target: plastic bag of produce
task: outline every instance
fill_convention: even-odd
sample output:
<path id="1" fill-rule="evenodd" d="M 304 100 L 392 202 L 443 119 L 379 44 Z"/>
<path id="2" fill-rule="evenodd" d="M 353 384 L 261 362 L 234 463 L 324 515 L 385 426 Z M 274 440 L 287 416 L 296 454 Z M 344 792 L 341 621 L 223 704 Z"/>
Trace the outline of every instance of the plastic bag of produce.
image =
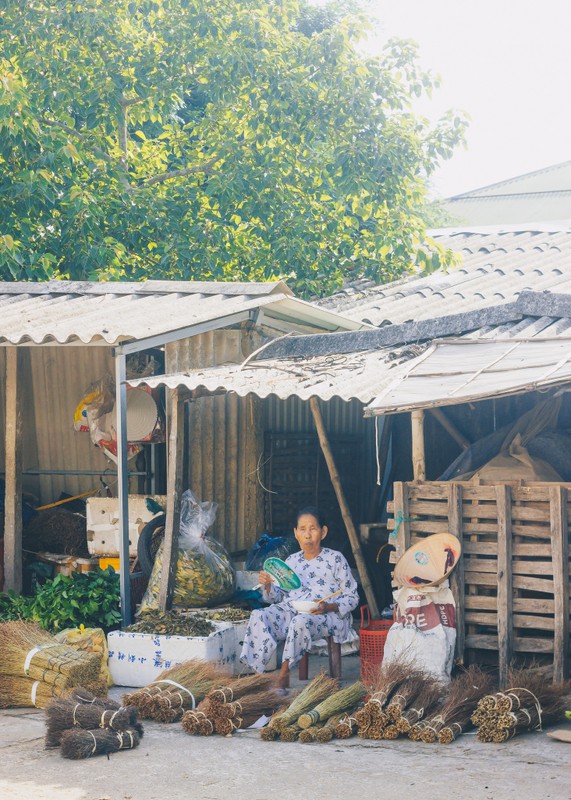
<path id="1" fill-rule="evenodd" d="M 74 647 L 81 651 L 100 654 L 102 657 L 102 662 L 100 674 L 100 680 L 102 687 L 101 695 L 107 693 L 103 691 L 103 687 L 109 687 L 113 685 L 113 681 L 108 668 L 108 650 L 106 638 L 104 631 L 99 628 L 85 628 L 83 624 L 77 628 L 65 629 L 55 635 L 55 639 L 63 643 Z"/>
<path id="2" fill-rule="evenodd" d="M 212 502 L 199 502 L 191 491 L 187 489 L 182 498 L 178 547 L 179 551 L 176 570 L 173 600 L 173 605 L 180 607 L 205 607 L 219 604 L 227 600 L 233 595 L 235 588 L 235 575 L 228 553 L 220 543 L 205 534 L 215 519 L 217 504 Z M 158 608 L 163 557 L 162 543 L 157 553 L 147 589 L 144 596 L 138 614 Z"/>

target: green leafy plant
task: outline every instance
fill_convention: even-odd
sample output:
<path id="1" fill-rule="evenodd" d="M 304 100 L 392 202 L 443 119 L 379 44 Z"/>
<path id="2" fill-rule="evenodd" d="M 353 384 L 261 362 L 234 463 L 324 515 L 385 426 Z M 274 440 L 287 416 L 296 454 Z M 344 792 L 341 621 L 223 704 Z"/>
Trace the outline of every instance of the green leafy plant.
<path id="1" fill-rule="evenodd" d="M 105 570 L 96 570 L 85 573 L 74 573 L 70 576 L 59 575 L 39 588 L 37 594 L 32 600 L 28 618 L 38 622 L 44 628 L 55 631 L 71 627 L 78 627 L 81 623 L 86 627 L 98 627 L 106 629 L 116 627 L 121 620 L 119 584 L 119 575 L 109 568 Z"/>
<path id="2" fill-rule="evenodd" d="M 6 593 L 0 595 L 0 622 L 8 621 L 20 619 L 28 619 L 30 615 L 34 599 L 17 594 L 11 590 Z"/>

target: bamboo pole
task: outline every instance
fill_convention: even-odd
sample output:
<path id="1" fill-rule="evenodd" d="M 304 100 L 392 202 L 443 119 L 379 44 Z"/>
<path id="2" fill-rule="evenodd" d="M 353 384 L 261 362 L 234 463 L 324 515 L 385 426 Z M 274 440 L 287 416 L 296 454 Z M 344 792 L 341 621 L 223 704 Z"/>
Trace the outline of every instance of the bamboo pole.
<path id="1" fill-rule="evenodd" d="M 9 347 L 6 352 L 5 463 L 5 513 L 4 526 L 5 548 L 4 560 L 5 572 L 5 589 L 20 593 L 22 589 L 22 434 L 21 389 L 22 355 L 19 347 Z"/>
<path id="2" fill-rule="evenodd" d="M 362 586 L 373 618 L 378 618 L 380 614 L 362 552 L 360 540 L 353 522 L 351 516 L 342 486 L 340 478 L 335 462 L 317 398 L 310 397 L 310 406 L 316 427 L 321 447 L 324 455 L 346 528 L 361 581 Z"/>
<path id="3" fill-rule="evenodd" d="M 426 476 L 425 457 L 424 428 L 424 411 L 421 409 L 411 411 L 412 445 L 412 450 L 413 472 L 415 481 L 424 481 Z"/>
<path id="4" fill-rule="evenodd" d="M 183 445 L 184 437 L 184 403 L 181 387 L 176 387 L 172 393 L 169 438 L 167 484 L 167 500 L 161 580 L 159 598 L 159 610 L 164 611 L 171 607 L 174 588 L 174 582 L 178 557 L 178 534 L 180 519 L 180 510 L 182 486 Z"/>
<path id="5" fill-rule="evenodd" d="M 552 551 L 554 591 L 554 644 L 553 679 L 555 683 L 565 680 L 568 676 L 569 668 L 569 613 L 570 609 L 569 596 L 570 589 L 569 572 L 569 552 L 567 506 L 567 489 L 559 484 L 549 488 L 550 504 L 550 523 L 552 535 L 551 543 Z"/>
<path id="6" fill-rule="evenodd" d="M 432 415 L 459 445 L 464 450 L 468 449 L 471 445 L 468 439 L 461 433 L 440 408 L 435 407 L 428 409 Z"/>

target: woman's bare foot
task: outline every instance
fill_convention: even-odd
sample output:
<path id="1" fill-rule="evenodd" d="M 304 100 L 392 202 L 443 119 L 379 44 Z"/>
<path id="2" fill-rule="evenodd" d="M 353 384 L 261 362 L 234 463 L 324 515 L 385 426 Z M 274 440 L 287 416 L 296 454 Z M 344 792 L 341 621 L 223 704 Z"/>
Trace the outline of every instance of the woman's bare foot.
<path id="1" fill-rule="evenodd" d="M 289 663 L 287 662 L 283 662 L 280 671 L 277 681 L 277 686 L 282 689 L 287 689 L 290 685 L 290 680 Z"/>

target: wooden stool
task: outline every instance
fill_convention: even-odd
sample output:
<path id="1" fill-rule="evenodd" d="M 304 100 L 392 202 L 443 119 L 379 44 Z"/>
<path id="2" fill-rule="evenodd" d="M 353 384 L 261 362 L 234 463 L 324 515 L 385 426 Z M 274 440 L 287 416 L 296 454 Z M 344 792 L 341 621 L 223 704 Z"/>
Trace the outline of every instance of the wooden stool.
<path id="1" fill-rule="evenodd" d="M 329 672 L 331 677 L 341 679 L 342 675 L 342 667 L 341 644 L 334 642 L 333 637 L 329 636 L 327 641 L 329 664 Z M 309 652 L 305 652 L 299 663 L 299 667 L 298 676 L 299 680 L 308 680 L 309 656 Z"/>

